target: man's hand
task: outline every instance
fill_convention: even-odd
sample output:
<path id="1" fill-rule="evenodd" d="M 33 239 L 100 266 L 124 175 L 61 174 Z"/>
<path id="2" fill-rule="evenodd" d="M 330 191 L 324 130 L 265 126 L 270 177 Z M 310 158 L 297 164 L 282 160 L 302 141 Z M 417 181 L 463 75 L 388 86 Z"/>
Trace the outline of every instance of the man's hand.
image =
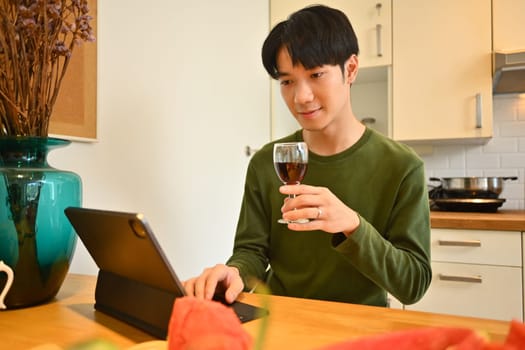
<path id="1" fill-rule="evenodd" d="M 304 185 L 284 185 L 279 188 L 281 193 L 289 195 L 296 195 L 296 198 L 286 198 L 284 204 L 281 209 L 284 219 L 291 220 L 296 220 L 304 218 L 312 219 L 307 223 L 291 223 L 287 225 L 290 230 L 301 231 L 321 230 L 330 233 L 337 233 L 341 232 L 348 236 L 359 226 L 359 217 L 356 212 L 347 206 L 334 195 L 328 188 Z"/>
<path id="2" fill-rule="evenodd" d="M 199 298 L 212 299 L 216 293 L 224 293 L 224 297 L 227 303 L 233 303 L 244 288 L 244 284 L 240 276 L 237 268 L 222 264 L 218 264 L 213 267 L 207 268 L 198 276 L 183 282 L 183 284 L 187 294 Z"/>

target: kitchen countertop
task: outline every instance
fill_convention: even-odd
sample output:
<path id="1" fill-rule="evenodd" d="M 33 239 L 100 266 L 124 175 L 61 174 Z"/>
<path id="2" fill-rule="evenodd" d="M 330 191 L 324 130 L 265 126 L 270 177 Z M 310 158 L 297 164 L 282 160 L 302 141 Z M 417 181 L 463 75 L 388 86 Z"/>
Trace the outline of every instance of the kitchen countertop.
<path id="1" fill-rule="evenodd" d="M 431 211 L 431 228 L 467 229 L 492 230 L 519 231 L 525 232 L 525 210 L 499 210 L 494 213 L 455 212 Z"/>

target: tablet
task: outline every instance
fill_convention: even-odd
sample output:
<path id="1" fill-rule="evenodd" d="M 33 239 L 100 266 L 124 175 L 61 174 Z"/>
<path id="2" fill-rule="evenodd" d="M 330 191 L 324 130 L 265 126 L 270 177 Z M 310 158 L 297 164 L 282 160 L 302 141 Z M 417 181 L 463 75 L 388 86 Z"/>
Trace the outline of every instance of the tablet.
<path id="1" fill-rule="evenodd" d="M 70 207 L 64 210 L 73 227 L 99 269 L 95 294 L 95 308 L 136 326 L 160 338 L 165 338 L 175 298 L 186 295 L 184 288 L 161 248 L 150 226 L 142 214 L 75 207 Z M 230 305 L 243 323 L 268 314 L 267 310 L 240 302 L 236 302 Z"/>

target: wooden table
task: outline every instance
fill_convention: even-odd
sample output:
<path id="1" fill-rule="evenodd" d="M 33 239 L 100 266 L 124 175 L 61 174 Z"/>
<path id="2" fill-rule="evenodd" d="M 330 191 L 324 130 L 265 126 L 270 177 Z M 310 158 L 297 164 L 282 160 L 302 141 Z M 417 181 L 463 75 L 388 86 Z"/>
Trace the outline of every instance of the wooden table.
<path id="1" fill-rule="evenodd" d="M 502 341 L 508 331 L 508 323 L 500 321 L 443 315 L 366 306 L 286 297 L 271 296 L 269 300 L 270 304 L 269 328 L 265 342 L 265 349 L 314 349 L 324 345 L 346 340 L 355 337 L 427 326 L 461 326 L 487 332 L 494 341 Z M 21 309 L 0 312 L 0 349 L 27 349 L 44 344 L 55 344 L 64 347 L 85 340 L 95 338 L 103 338 L 112 342 L 124 349 L 136 343 L 152 340 L 151 336 L 93 309 L 94 293 L 96 278 L 92 276 L 76 275 L 70 274 L 67 278 L 56 299 L 48 304 Z M 253 337 L 257 334 L 262 321 L 257 320 L 242 325 Z M 253 294 L 243 294 L 241 298 L 244 302 L 261 305 L 261 295 Z"/>

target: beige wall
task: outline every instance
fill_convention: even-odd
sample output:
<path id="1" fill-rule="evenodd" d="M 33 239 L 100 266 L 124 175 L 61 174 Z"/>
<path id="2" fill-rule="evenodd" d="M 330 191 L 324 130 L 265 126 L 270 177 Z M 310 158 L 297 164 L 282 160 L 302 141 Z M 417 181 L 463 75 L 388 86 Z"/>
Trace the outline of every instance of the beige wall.
<path id="1" fill-rule="evenodd" d="M 94 143 L 75 143 L 63 149 L 53 151 L 49 160 L 54 167 L 76 171 L 84 181 L 84 206 L 125 211 L 139 211 L 145 214 L 181 278 L 186 278 L 200 272 L 204 266 L 223 261 L 230 254 L 248 158 L 243 154 L 245 145 L 259 146 L 269 140 L 269 81 L 260 61 L 260 47 L 268 30 L 268 6 L 265 0 L 250 0 L 203 1 L 157 0 L 151 4 L 136 0 L 98 0 L 98 141 Z M 96 273 L 97 269 L 83 247 L 79 243 L 71 268 L 71 272 Z"/>

